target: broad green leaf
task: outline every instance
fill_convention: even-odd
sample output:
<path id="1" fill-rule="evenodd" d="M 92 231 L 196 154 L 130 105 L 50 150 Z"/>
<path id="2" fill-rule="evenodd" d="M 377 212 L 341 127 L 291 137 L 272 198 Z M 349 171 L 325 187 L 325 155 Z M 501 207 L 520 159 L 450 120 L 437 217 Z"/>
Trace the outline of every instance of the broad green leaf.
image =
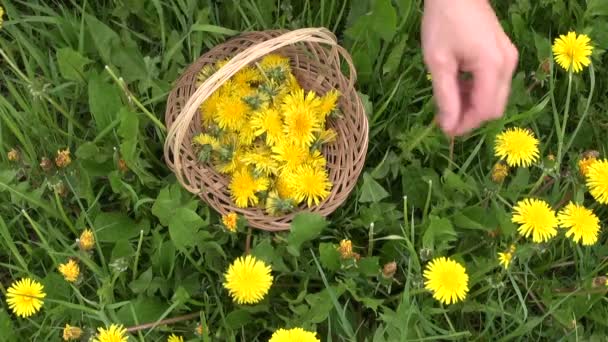
<path id="1" fill-rule="evenodd" d="M 0 337 L 0 341 L 4 342 L 17 341 L 19 340 L 16 335 L 13 326 L 12 321 L 9 315 L 4 308 L 0 308 L 0 330 L 2 333 Z"/>
<path id="2" fill-rule="evenodd" d="M 371 19 L 370 22 L 371 29 L 377 33 L 380 37 L 386 41 L 391 41 L 397 29 L 397 14 L 390 0 L 374 0 L 374 6 L 370 15 Z"/>
<path id="3" fill-rule="evenodd" d="M 79 82 L 84 80 L 84 67 L 91 62 L 91 60 L 82 56 L 81 54 L 74 50 L 70 48 L 62 48 L 57 51 L 57 61 L 59 70 L 63 77 L 69 80 L 77 81 Z"/>
<path id="4" fill-rule="evenodd" d="M 168 226 L 170 222 L 179 208 L 185 207 L 195 211 L 198 205 L 198 201 L 194 200 L 190 200 L 190 198 L 181 187 L 179 184 L 175 183 L 165 187 L 161 190 L 152 207 L 152 214 L 156 216 L 163 226 Z"/>
<path id="5" fill-rule="evenodd" d="M 366 307 L 376 312 L 378 308 L 384 301 L 383 299 L 377 299 L 370 297 L 371 294 L 364 293 L 360 293 L 356 283 L 351 277 L 345 281 L 346 289 L 353 297 L 357 302 L 362 303 Z"/>
<path id="6" fill-rule="evenodd" d="M 296 256 L 300 256 L 300 249 L 302 244 L 318 237 L 327 225 L 326 220 L 321 216 L 317 214 L 306 212 L 301 212 L 295 216 L 291 224 L 291 229 L 288 238 L 288 249 L 289 253 Z"/>
<path id="7" fill-rule="evenodd" d="M 153 272 L 151 267 L 144 272 L 140 274 L 140 276 L 129 284 L 129 288 L 136 294 L 142 293 L 146 291 L 148 288 L 153 277 Z"/>
<path id="8" fill-rule="evenodd" d="M 204 226 L 204 222 L 196 212 L 189 208 L 183 207 L 176 210 L 176 211 L 169 223 L 169 233 L 172 241 L 177 249 L 183 249 L 187 247 L 193 246 L 196 244 L 196 240 L 191 237 L 197 233 L 200 228 Z"/>
<path id="9" fill-rule="evenodd" d="M 434 215 L 429 215 L 430 220 L 429 225 L 425 231 L 422 238 L 422 243 L 424 247 L 429 249 L 434 250 L 437 244 L 441 243 L 445 243 L 456 240 L 457 235 L 452 225 L 451 221 L 445 218 L 441 218 Z"/>
<path id="10" fill-rule="evenodd" d="M 175 248 L 171 241 L 163 241 L 156 249 L 154 254 L 152 256 L 152 263 L 156 270 L 161 274 L 168 277 L 170 273 L 174 266 L 176 257 Z"/>
<path id="11" fill-rule="evenodd" d="M 339 270 L 341 265 L 340 260 L 340 254 L 337 249 L 335 245 L 331 243 L 321 243 L 319 246 L 320 262 L 323 267 L 330 271 L 335 271 Z"/>
<path id="12" fill-rule="evenodd" d="M 132 169 L 136 161 L 137 153 L 137 140 L 139 132 L 139 121 L 137 116 L 138 115 L 128 110 L 126 107 L 122 107 L 118 113 L 118 117 L 120 120 L 120 124 L 118 129 L 118 133 L 122 140 L 120 147 L 121 156 L 126 162 L 129 167 Z"/>
<path id="13" fill-rule="evenodd" d="M 173 303 L 178 303 L 182 304 L 187 302 L 191 297 L 187 290 L 182 286 L 179 286 L 175 292 L 171 299 Z"/>
<path id="14" fill-rule="evenodd" d="M 130 301 L 127 305 L 122 306 L 117 312 L 117 316 L 120 322 L 126 326 L 131 326 L 145 322 L 155 322 L 161 317 L 168 307 L 168 305 L 155 297 L 141 296 L 135 300 Z"/>
<path id="15" fill-rule="evenodd" d="M 63 300 L 70 300 L 72 295 L 72 291 L 68 282 L 57 272 L 49 272 L 44 279 L 41 280 L 42 285 L 43 285 L 48 298 L 51 298 Z"/>
<path id="16" fill-rule="evenodd" d="M 115 32 L 102 22 L 95 18 L 94 16 L 86 14 L 85 16 L 86 26 L 88 28 L 90 36 L 105 64 L 110 64 L 111 58 L 112 48 L 118 44 L 120 40 L 119 36 Z"/>
<path id="17" fill-rule="evenodd" d="M 251 254 L 257 258 L 265 262 L 270 265 L 272 265 L 275 259 L 279 257 L 275 251 L 275 249 L 272 245 L 270 238 L 266 238 L 252 248 Z"/>
<path id="18" fill-rule="evenodd" d="M 370 277 L 377 276 L 380 272 L 379 257 L 362 257 L 358 262 L 358 268 L 361 273 L 365 276 Z"/>
<path id="19" fill-rule="evenodd" d="M 245 326 L 249 323 L 253 321 L 253 318 L 249 312 L 245 310 L 241 309 L 237 309 L 227 314 L 225 320 L 227 328 L 233 330 L 237 330 Z"/>
<path id="20" fill-rule="evenodd" d="M 473 206 L 462 209 L 456 212 L 452 220 L 454 225 L 459 228 L 466 229 L 472 229 L 486 231 L 491 231 L 497 228 L 497 224 L 496 219 L 493 214 L 488 212 L 488 208 L 484 208 L 479 206 Z"/>
<path id="21" fill-rule="evenodd" d="M 115 245 L 112 251 L 111 256 L 111 261 L 121 258 L 124 258 L 132 256 L 135 252 L 132 245 L 131 244 L 128 240 L 119 240 Z"/>
<path id="22" fill-rule="evenodd" d="M 118 112 L 122 106 L 121 96 L 119 91 L 114 85 L 104 81 L 101 75 L 95 74 L 90 74 L 88 86 L 89 108 L 95 121 L 98 132 L 100 132 L 111 124 L 117 117 Z"/>
<path id="23" fill-rule="evenodd" d="M 140 230 L 149 231 L 149 221 L 145 220 L 145 219 L 137 223 L 126 215 L 119 212 L 102 212 L 95 218 L 94 223 L 97 237 L 100 242 L 116 242 L 125 239 L 133 238 L 139 236 Z"/>
<path id="24" fill-rule="evenodd" d="M 372 202 L 376 203 L 389 196 L 389 194 L 378 182 L 374 180 L 370 174 L 366 172 L 363 176 L 363 183 L 361 189 L 361 194 L 359 198 L 359 202 L 363 203 Z"/>
<path id="25" fill-rule="evenodd" d="M 587 9 L 585 13 L 585 16 L 589 17 L 598 16 L 608 16 L 608 1 L 604 0 L 589 0 L 587 4 Z"/>
<path id="26" fill-rule="evenodd" d="M 320 323 L 326 321 L 330 313 L 334 309 L 334 305 L 332 301 L 331 296 L 327 288 L 319 292 L 306 295 L 305 300 L 311 309 L 301 318 L 308 323 Z M 339 300 L 346 290 L 344 284 L 340 283 L 339 284 L 330 286 L 331 290 Z"/>
<path id="27" fill-rule="evenodd" d="M 545 36 L 534 32 L 534 39 L 537 56 L 539 63 L 545 62 L 545 59 L 550 58 L 552 53 L 551 50 L 551 43 L 549 39 Z"/>
<path id="28" fill-rule="evenodd" d="M 398 69 L 399 66 L 404 57 L 404 53 L 407 41 L 407 35 L 403 35 L 397 44 L 393 48 L 387 58 L 382 70 L 385 75 L 393 72 Z"/>

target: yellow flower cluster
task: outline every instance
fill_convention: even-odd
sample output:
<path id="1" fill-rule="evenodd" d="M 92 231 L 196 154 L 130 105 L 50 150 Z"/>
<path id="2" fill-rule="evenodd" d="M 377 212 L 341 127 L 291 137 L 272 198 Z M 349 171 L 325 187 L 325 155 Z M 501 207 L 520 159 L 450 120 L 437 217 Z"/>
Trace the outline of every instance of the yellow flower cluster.
<path id="1" fill-rule="evenodd" d="M 288 212 L 300 204 L 317 205 L 328 197 L 332 186 L 326 167 L 326 160 L 321 152 L 322 145 L 336 140 L 336 131 L 326 127 L 327 118 L 337 113 L 338 92 L 333 89 L 321 97 L 311 91 L 307 92 L 302 89 L 292 72 L 288 58 L 272 53 L 254 65 L 243 68 L 224 84 L 201 105 L 202 132 L 193 138 L 200 161 L 212 164 L 218 172 L 230 176 L 229 191 L 237 207 L 263 206 L 270 215 L 278 215 Z M 208 65 L 201 70 L 198 77 L 199 85 L 227 62 L 222 61 L 213 65 Z"/>

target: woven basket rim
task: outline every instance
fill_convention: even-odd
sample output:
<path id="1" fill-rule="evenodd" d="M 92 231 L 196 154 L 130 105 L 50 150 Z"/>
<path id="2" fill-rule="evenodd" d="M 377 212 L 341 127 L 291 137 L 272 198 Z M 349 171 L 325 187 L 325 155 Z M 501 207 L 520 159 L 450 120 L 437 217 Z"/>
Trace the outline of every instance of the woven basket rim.
<path id="1" fill-rule="evenodd" d="M 356 73 L 351 57 L 345 49 L 338 44 L 334 35 L 325 28 L 308 28 L 293 31 L 279 30 L 257 31 L 243 33 L 216 46 L 193 62 L 180 77 L 168 98 L 165 119 L 169 131 L 165 145 L 164 154 L 167 165 L 175 174 L 180 184 L 190 192 L 196 194 L 204 201 L 221 214 L 234 211 L 245 216 L 250 226 L 267 231 L 277 231 L 289 229 L 291 221 L 296 214 L 302 211 L 316 212 L 324 216 L 328 215 L 341 205 L 353 189 L 362 170 L 367 150 L 369 129 L 367 119 L 361 99 L 355 89 Z M 319 62 L 311 62 L 305 58 L 303 54 L 296 55 L 297 60 L 307 62 L 308 69 L 313 65 L 318 68 L 327 67 L 328 75 L 314 74 L 316 70 L 310 71 L 320 79 L 329 79 L 340 87 L 340 91 L 347 90 L 348 98 L 340 100 L 345 102 L 347 115 L 335 123 L 350 135 L 338 138 L 344 139 L 338 146 L 342 146 L 334 156 L 334 164 L 340 167 L 331 171 L 339 182 L 333 184 L 332 193 L 328 199 L 316 206 L 309 208 L 300 208 L 293 213 L 280 216 L 272 216 L 256 208 L 235 208 L 234 204 L 230 205 L 221 193 L 229 176 L 219 175 L 224 179 L 219 179 L 209 170 L 210 166 L 196 163 L 188 137 L 196 131 L 196 119 L 200 114 L 198 110 L 201 104 L 228 79 L 251 62 L 277 50 L 294 49 L 299 46 L 305 46 L 304 51 L 310 52 Z M 202 67 L 233 48 L 237 53 L 222 67 L 197 88 L 194 84 L 196 74 Z M 341 70 L 342 61 L 346 62 L 350 70 L 347 78 Z M 348 147 L 351 140 L 357 142 L 356 146 Z"/>

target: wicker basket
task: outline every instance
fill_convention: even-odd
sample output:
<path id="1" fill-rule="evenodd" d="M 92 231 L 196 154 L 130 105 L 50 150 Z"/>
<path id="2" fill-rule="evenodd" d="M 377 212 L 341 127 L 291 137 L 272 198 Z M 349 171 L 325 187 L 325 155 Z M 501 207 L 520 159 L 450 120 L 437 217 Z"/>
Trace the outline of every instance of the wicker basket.
<path id="1" fill-rule="evenodd" d="M 291 31 L 269 31 L 245 33 L 213 48 L 188 67 L 169 96 L 165 118 L 169 129 L 164 151 L 166 162 L 184 188 L 200 197 L 221 214 L 235 212 L 244 216 L 252 227 L 270 231 L 288 230 L 295 213 L 305 210 L 327 216 L 342 204 L 354 187 L 363 167 L 368 144 L 368 122 L 361 100 L 354 87 L 356 75 L 351 58 L 344 48 L 337 44 L 335 36 L 325 28 L 308 28 Z M 321 96 L 332 89 L 337 89 L 341 94 L 338 105 L 343 115 L 340 119 L 328 119 L 327 126 L 335 129 L 338 135 L 334 142 L 324 145 L 322 152 L 327 161 L 328 174 L 333 186 L 327 199 L 312 208 L 301 206 L 295 212 L 281 216 L 270 216 L 261 208 L 238 208 L 231 199 L 228 189 L 229 178 L 219 173 L 210 165 L 201 164 L 197 159 L 192 143 L 193 136 L 201 131 L 200 105 L 226 81 L 242 68 L 270 53 L 278 53 L 289 58 L 293 73 L 305 90 L 312 90 Z M 229 62 L 210 77 L 197 89 L 196 85 L 197 75 L 203 66 L 230 57 Z M 348 78 L 341 72 L 341 57 L 350 69 Z"/>

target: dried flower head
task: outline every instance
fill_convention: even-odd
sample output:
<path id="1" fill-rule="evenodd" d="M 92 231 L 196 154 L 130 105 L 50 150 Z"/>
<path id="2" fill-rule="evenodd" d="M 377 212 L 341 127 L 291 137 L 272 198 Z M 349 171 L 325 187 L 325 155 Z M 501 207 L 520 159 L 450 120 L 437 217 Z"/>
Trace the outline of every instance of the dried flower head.
<path id="1" fill-rule="evenodd" d="M 78 327 L 74 326 L 69 326 L 71 325 L 67 324 L 63 330 L 63 340 L 66 341 L 76 340 L 80 339 L 83 330 Z"/>
<path id="2" fill-rule="evenodd" d="M 68 149 L 62 150 L 58 150 L 55 159 L 55 163 L 58 168 L 64 168 L 70 165 L 72 161 L 69 148 Z"/>
<path id="3" fill-rule="evenodd" d="M 14 162 L 19 162 L 20 160 L 20 154 L 18 150 L 14 148 L 13 148 L 7 153 L 7 157 L 9 161 Z"/>
<path id="4" fill-rule="evenodd" d="M 50 159 L 46 157 L 42 157 L 40 163 L 41 164 L 39 164 L 43 171 L 48 172 L 50 172 L 53 168 L 53 163 Z"/>

